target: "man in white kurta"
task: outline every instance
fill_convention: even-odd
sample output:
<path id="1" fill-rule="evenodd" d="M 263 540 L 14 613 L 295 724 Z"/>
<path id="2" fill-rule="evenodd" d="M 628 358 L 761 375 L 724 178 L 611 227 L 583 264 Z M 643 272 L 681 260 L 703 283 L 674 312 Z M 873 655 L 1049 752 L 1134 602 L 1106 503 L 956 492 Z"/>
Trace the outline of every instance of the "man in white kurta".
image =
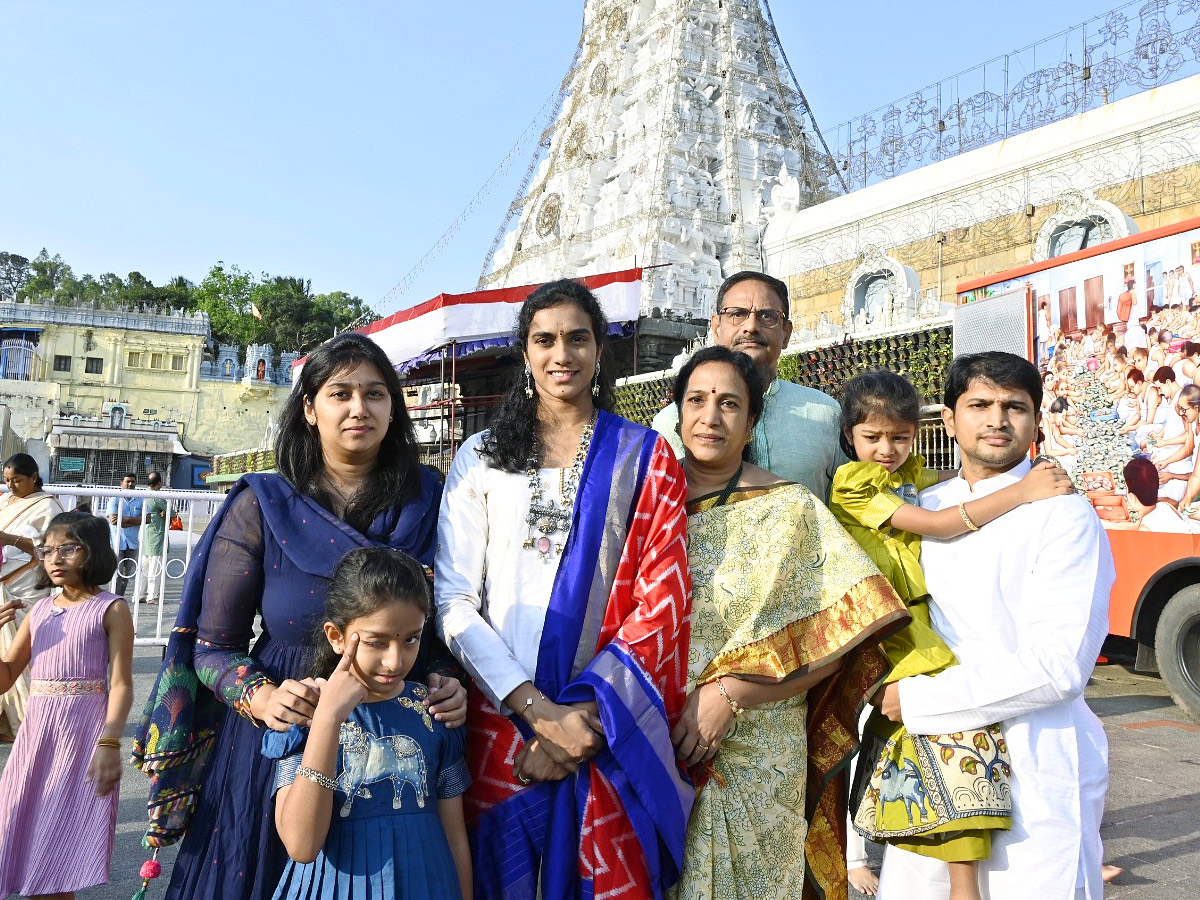
<path id="1" fill-rule="evenodd" d="M 930 593 L 932 623 L 961 663 L 936 675 L 907 678 L 897 683 L 900 716 L 911 733 L 946 734 L 1001 722 L 1012 758 L 1013 824 L 1011 831 L 994 833 L 991 858 L 978 863 L 981 893 L 985 900 L 1098 900 L 1102 897 L 1100 825 L 1107 782 L 1107 742 L 1101 724 L 1084 702 L 1083 692 L 1108 629 L 1108 604 L 1114 573 L 1108 540 L 1088 501 L 1075 494 L 1023 506 L 980 529 L 949 541 L 923 540 L 922 563 Z M 959 442 L 964 466 L 959 476 L 922 492 L 920 505 L 932 509 L 951 508 L 1009 485 L 1026 474 L 1031 466 L 1022 449 L 1031 443 L 1040 397 L 975 378 L 958 401 Z M 947 897 L 948 872 L 943 862 L 887 847 L 879 896 L 885 900 Z M 999 409 L 1008 402 L 1030 405 L 1027 415 Z M 999 410 L 989 419 L 976 404 L 991 401 Z M 991 458 L 984 467 L 970 457 L 975 449 Z M 967 434 L 966 405 L 977 406 Z M 1006 469 L 1004 457 L 1017 457 Z"/>

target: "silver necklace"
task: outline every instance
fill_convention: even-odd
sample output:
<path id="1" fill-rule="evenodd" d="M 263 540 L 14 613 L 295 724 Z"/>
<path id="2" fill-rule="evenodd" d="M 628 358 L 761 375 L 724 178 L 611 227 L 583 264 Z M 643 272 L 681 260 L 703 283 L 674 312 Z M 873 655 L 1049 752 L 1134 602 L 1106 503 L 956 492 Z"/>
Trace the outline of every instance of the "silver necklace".
<path id="1" fill-rule="evenodd" d="M 526 520 L 530 533 L 522 545 L 526 549 L 536 549 L 541 560 L 549 560 L 551 553 L 562 554 L 570 528 L 574 502 L 584 463 L 588 454 L 596 420 L 596 413 L 582 429 L 574 461 L 569 470 L 560 470 L 559 499 L 545 496 L 536 458 L 531 458 L 528 463 L 528 473 L 531 498 Z M 561 535 L 561 540 L 555 540 L 555 535 Z"/>

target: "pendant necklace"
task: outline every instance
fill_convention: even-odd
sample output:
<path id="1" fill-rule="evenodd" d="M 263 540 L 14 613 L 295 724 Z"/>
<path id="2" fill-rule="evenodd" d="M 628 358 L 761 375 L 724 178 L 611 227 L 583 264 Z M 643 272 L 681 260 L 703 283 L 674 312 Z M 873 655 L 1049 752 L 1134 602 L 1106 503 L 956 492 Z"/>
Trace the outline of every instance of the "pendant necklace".
<path id="1" fill-rule="evenodd" d="M 573 463 L 569 470 L 559 470 L 559 500 L 545 496 L 536 458 L 531 458 L 528 463 L 529 486 L 531 497 L 526 521 L 529 528 L 529 535 L 523 543 L 524 549 L 537 549 L 540 560 L 549 560 L 551 553 L 562 554 L 570 528 L 575 497 L 581 477 L 582 469 L 588 453 L 597 417 L 594 412 L 591 418 L 581 431 L 579 443 Z M 555 540 L 556 535 L 561 535 L 561 540 Z"/>

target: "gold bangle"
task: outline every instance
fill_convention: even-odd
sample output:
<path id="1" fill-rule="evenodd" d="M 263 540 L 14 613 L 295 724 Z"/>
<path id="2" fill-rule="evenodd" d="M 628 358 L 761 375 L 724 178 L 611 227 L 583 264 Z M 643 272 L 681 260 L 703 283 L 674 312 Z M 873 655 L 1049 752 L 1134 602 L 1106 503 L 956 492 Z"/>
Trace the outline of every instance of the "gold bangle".
<path id="1" fill-rule="evenodd" d="M 970 518 L 966 510 L 965 501 L 958 504 L 958 512 L 964 524 L 969 532 L 975 532 L 979 530 L 979 526 L 974 523 Z"/>
<path id="2" fill-rule="evenodd" d="M 737 703 L 738 702 L 729 695 L 724 687 L 720 677 L 717 677 L 716 682 L 719 691 L 731 708 L 736 719 L 746 710 Z"/>
<path id="3" fill-rule="evenodd" d="M 98 747 L 105 747 L 115 749 L 119 751 L 121 748 L 120 738 L 102 737 L 97 740 L 96 745 Z"/>

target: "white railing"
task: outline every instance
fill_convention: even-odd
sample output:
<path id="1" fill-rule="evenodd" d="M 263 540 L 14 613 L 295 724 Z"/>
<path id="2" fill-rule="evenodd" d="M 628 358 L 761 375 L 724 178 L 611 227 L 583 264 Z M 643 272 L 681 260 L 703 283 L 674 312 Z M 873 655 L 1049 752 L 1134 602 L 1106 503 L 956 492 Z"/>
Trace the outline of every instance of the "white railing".
<path id="1" fill-rule="evenodd" d="M 148 521 L 145 499 L 157 499 L 167 501 L 163 544 L 159 553 L 151 557 L 139 551 L 134 557 L 120 560 L 117 575 L 126 579 L 125 595 L 131 606 L 135 628 L 135 646 L 165 646 L 174 621 L 183 580 L 196 543 L 225 499 L 225 495 L 210 491 L 151 490 L 123 490 L 110 487 L 91 487 L 66 484 L 47 484 L 43 490 L 57 497 L 64 510 L 76 509 L 83 503 L 90 504 L 92 514 L 107 518 L 110 500 L 140 498 L 143 502 L 141 521 L 138 527 L 138 547 L 145 548 Z M 111 528 L 114 551 L 120 557 L 120 530 Z M 169 525 L 174 517 L 180 518 L 181 529 L 172 530 Z M 145 603 L 148 598 L 157 598 L 157 604 Z"/>
<path id="2" fill-rule="evenodd" d="M 912 452 L 921 454 L 925 459 L 928 466 L 937 470 L 948 470 L 957 468 L 957 446 L 947 433 L 941 415 L 942 405 L 931 405 L 922 407 L 920 420 Z"/>

